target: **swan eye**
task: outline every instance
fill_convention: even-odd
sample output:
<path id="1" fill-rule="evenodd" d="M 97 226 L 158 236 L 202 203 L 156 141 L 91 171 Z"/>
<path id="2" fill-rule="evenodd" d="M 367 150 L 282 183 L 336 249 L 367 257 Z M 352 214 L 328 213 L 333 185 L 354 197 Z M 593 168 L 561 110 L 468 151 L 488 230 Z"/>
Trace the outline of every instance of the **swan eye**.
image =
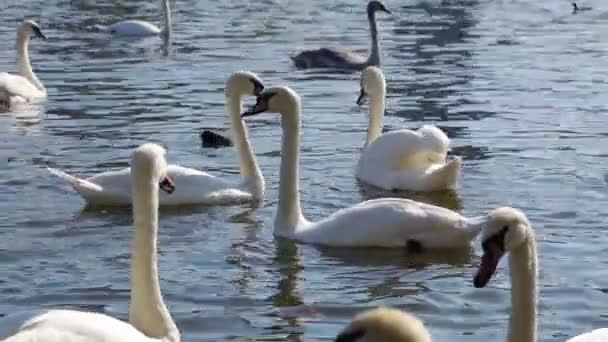
<path id="1" fill-rule="evenodd" d="M 502 229 L 505 233 L 508 231 L 509 227 L 508 225 L 504 225 Z"/>

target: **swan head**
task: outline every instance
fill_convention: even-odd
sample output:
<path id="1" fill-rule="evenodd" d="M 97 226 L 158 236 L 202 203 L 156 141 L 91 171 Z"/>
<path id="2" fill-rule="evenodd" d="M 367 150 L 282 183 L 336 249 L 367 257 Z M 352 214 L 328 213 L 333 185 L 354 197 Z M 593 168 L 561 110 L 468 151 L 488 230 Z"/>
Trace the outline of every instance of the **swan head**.
<path id="1" fill-rule="evenodd" d="M 511 252 L 525 245 L 530 241 L 534 239 L 534 234 L 530 224 L 525 214 L 519 210 L 509 207 L 502 207 L 493 210 L 489 213 L 482 231 L 482 244 L 483 254 L 481 264 L 474 279 L 474 286 L 478 288 L 485 287 L 495 272 L 499 262 L 506 252 Z"/>
<path id="2" fill-rule="evenodd" d="M 20 26 L 18 33 L 21 36 L 29 38 L 30 37 L 40 38 L 46 40 L 47 38 L 42 32 L 39 25 L 33 20 L 25 20 Z"/>
<path id="3" fill-rule="evenodd" d="M 424 125 L 417 130 L 422 138 L 422 143 L 425 147 L 425 148 L 435 153 L 428 155 L 434 155 L 437 160 L 431 160 L 431 162 L 442 163 L 447 156 L 447 153 L 450 147 L 450 140 L 446 134 L 439 128 L 435 126 L 431 125 Z"/>
<path id="4" fill-rule="evenodd" d="M 226 83 L 225 91 L 226 97 L 232 94 L 241 96 L 245 95 L 249 95 L 260 96 L 264 88 L 263 83 L 259 77 L 253 73 L 245 71 L 239 71 L 232 74 L 229 78 Z"/>
<path id="5" fill-rule="evenodd" d="M 158 184 L 160 189 L 170 194 L 175 190 L 175 186 L 173 182 L 169 177 L 167 173 L 166 150 L 162 147 L 156 144 L 150 143 L 142 145 L 135 150 L 132 156 L 131 167 L 132 178 L 135 179 L 147 182 L 151 179 Z"/>
<path id="6" fill-rule="evenodd" d="M 431 342 L 431 336 L 421 321 L 412 315 L 401 310 L 386 308 L 378 308 L 357 315 L 345 329 L 336 337 L 335 342 L 370 342 L 374 341 L 393 342 Z"/>
<path id="7" fill-rule="evenodd" d="M 372 15 L 376 12 L 380 12 L 379 11 L 391 14 L 391 12 L 386 8 L 382 2 L 375 0 L 374 1 L 370 1 L 368 4 L 367 9 L 368 16 Z"/>
<path id="8" fill-rule="evenodd" d="M 384 98 L 386 91 L 386 84 L 385 80 L 384 75 L 381 69 L 375 66 L 370 66 L 361 71 L 360 89 L 359 96 L 356 101 L 357 105 L 362 105 L 364 101 L 367 96 Z"/>
<path id="9" fill-rule="evenodd" d="M 255 105 L 240 115 L 243 117 L 256 115 L 265 112 L 271 112 L 280 113 L 284 115 L 291 115 L 288 113 L 293 113 L 293 108 L 300 108 L 300 98 L 291 88 L 284 86 L 277 87 L 266 88 L 257 98 Z"/>

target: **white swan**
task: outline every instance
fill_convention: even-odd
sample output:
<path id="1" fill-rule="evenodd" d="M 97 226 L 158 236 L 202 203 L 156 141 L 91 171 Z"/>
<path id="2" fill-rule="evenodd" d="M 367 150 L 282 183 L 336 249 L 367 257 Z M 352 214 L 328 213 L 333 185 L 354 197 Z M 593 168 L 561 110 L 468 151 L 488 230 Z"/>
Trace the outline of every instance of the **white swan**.
<path id="1" fill-rule="evenodd" d="M 500 259 L 507 252 L 511 252 L 510 265 L 512 281 L 512 311 L 507 342 L 536 342 L 536 313 L 537 301 L 536 297 L 537 263 L 536 247 L 534 233 L 528 219 L 521 211 L 508 207 L 493 209 L 487 216 L 482 232 L 482 240 L 483 252 L 482 261 L 474 280 L 474 287 L 485 287 L 495 271 Z M 353 320 L 336 338 L 335 342 L 369 342 L 374 341 L 397 342 L 431 342 L 431 337 L 423 323 L 413 316 L 399 310 L 381 308 L 366 312 L 357 316 Z M 606 340 L 573 340 L 570 342 L 598 342 Z"/>
<path id="2" fill-rule="evenodd" d="M 482 231 L 482 240 L 483 254 L 480 266 L 474 280 L 474 286 L 478 288 L 486 286 L 494 273 L 501 258 L 507 252 L 511 253 L 509 261 L 512 287 L 511 292 L 511 300 L 512 306 L 507 341 L 512 342 L 536 342 L 537 334 L 537 261 L 535 234 L 526 216 L 521 211 L 508 207 L 503 207 L 491 211 L 488 216 L 489 222 Z"/>
<path id="3" fill-rule="evenodd" d="M 246 127 L 240 117 L 241 99 L 244 95 L 259 95 L 263 89 L 262 81 L 253 73 L 241 71 L 233 74 L 227 81 L 225 91 L 227 107 L 230 116 L 234 142 L 239 157 L 241 180 L 237 185 L 205 172 L 190 168 L 174 165 L 168 165 L 168 175 L 182 186 L 171 196 L 161 194 L 160 205 L 208 204 L 206 205 L 241 203 L 251 201 L 258 201 L 263 198 L 265 189 L 264 179 L 249 142 Z M 129 168 L 116 171 L 105 172 L 86 179 L 80 179 L 59 170 L 48 168 L 50 172 L 58 176 L 69 184 L 86 200 L 91 204 L 122 205 L 131 204 L 131 194 L 128 190 L 130 186 L 131 176 Z"/>
<path id="4" fill-rule="evenodd" d="M 487 224 L 487 219 L 467 218 L 451 210 L 402 198 L 385 198 L 366 201 L 338 211 L 318 222 L 309 222 L 303 217 L 300 206 L 298 167 L 299 157 L 300 97 L 288 87 L 276 87 L 265 90 L 258 98 L 256 104 L 241 116 L 249 116 L 268 111 L 281 113 L 282 140 L 278 207 L 274 224 L 274 235 L 309 243 L 333 246 L 358 246 L 444 248 L 469 246 L 471 241 L 480 231 L 483 224 Z"/>
<path id="5" fill-rule="evenodd" d="M 431 342 L 431 336 L 421 320 L 410 314 L 400 310 L 388 308 L 379 308 L 364 312 L 356 316 L 338 335 L 334 341 L 341 342 Z"/>
<path id="6" fill-rule="evenodd" d="M 171 13 L 169 0 L 161 0 L 161 6 L 164 23 L 164 26 L 161 28 L 149 22 L 141 20 L 126 20 L 115 23 L 108 26 L 100 25 L 96 25 L 97 29 L 121 36 L 136 37 L 144 37 L 161 35 L 167 38 L 170 36 L 172 28 L 171 17 Z"/>
<path id="7" fill-rule="evenodd" d="M 6 108 L 10 107 L 11 102 L 28 102 L 35 99 L 46 98 L 47 93 L 45 87 L 36 76 L 32 69 L 29 57 L 28 48 L 29 42 L 31 37 L 36 37 L 46 39 L 39 26 L 34 20 L 26 20 L 18 27 L 16 46 L 18 57 L 19 68 L 21 76 L 7 73 L 0 73 L 0 105 Z"/>
<path id="8" fill-rule="evenodd" d="M 357 167 L 356 177 L 363 182 L 387 190 L 433 191 L 454 188 L 457 182 L 461 167 L 461 161 L 458 157 L 447 163 L 446 159 L 450 141 L 442 130 L 434 126 L 426 125 L 415 131 L 404 129 L 392 131 L 382 134 L 386 87 L 385 79 L 381 69 L 372 66 L 366 68 L 361 75 L 361 86 L 360 93 L 357 102 L 360 106 L 367 95 L 370 99 L 369 122 L 366 142 Z"/>
<path id="9" fill-rule="evenodd" d="M 604 342 L 608 341 L 608 328 L 603 328 L 601 329 L 597 329 L 593 331 L 576 336 L 567 340 L 566 342 Z"/>
<path id="10" fill-rule="evenodd" d="M 127 342 L 146 341 L 180 342 L 180 334 L 163 300 L 159 284 L 156 246 L 157 240 L 159 187 L 171 193 L 175 187 L 167 176 L 165 152 L 162 147 L 152 144 L 145 144 L 136 149 L 132 158 L 132 175 L 135 180 L 132 190 L 135 199 L 133 209 L 134 231 L 133 251 L 131 265 L 131 297 L 128 323 L 103 314 L 70 310 L 50 310 L 26 320 L 9 335 L 0 335 L 4 342 L 31 342 L 40 341 L 50 342 L 85 341 L 92 342 L 123 341 Z"/>
<path id="11" fill-rule="evenodd" d="M 370 26 L 371 40 L 371 55 L 367 58 L 346 49 L 336 48 L 323 48 L 303 51 L 294 56 L 290 57 L 297 68 L 334 68 L 360 70 L 370 65 L 380 66 L 381 61 L 375 13 L 381 11 L 390 14 L 392 13 L 379 1 L 369 1 L 367 8 L 367 14 Z"/>

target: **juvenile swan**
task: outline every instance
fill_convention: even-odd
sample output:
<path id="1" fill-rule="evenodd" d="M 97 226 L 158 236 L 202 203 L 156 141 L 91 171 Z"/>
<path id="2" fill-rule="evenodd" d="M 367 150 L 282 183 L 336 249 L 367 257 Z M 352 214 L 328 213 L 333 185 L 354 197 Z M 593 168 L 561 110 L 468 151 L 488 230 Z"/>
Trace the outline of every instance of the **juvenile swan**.
<path id="1" fill-rule="evenodd" d="M 536 342 L 537 334 L 537 258 L 535 236 L 534 232 L 526 216 L 521 211 L 508 207 L 503 207 L 491 211 L 488 216 L 488 223 L 482 230 L 482 242 L 483 254 L 480 266 L 473 282 L 475 287 L 480 288 L 486 286 L 495 272 L 500 259 L 507 252 L 511 253 L 509 263 L 512 287 L 511 292 L 511 302 L 512 306 L 507 341 L 512 342 Z"/>
<path id="2" fill-rule="evenodd" d="M 10 107 L 11 102 L 27 102 L 41 98 L 46 98 L 47 93 L 45 87 L 36 76 L 33 71 L 31 65 L 28 52 L 28 46 L 31 37 L 36 37 L 46 39 L 39 26 L 34 20 L 25 20 L 19 27 L 17 33 L 16 47 L 17 51 L 20 75 L 9 74 L 4 72 L 0 74 L 0 106 L 6 108 Z"/>
<path id="3" fill-rule="evenodd" d="M 23 322 L 7 335 L 0 332 L 0 337 L 5 342 L 66 341 L 85 341 L 92 342 L 123 341 L 127 342 L 146 341 L 180 342 L 180 334 L 163 300 L 159 284 L 156 247 L 158 224 L 158 196 L 159 188 L 171 193 L 175 187 L 168 176 L 164 148 L 154 144 L 144 144 L 134 151 L 132 158 L 132 176 L 134 180 L 132 189 L 134 200 L 133 210 L 134 234 L 131 268 L 131 297 L 128 323 L 103 314 L 70 310 L 48 310 Z"/>
<path id="4" fill-rule="evenodd" d="M 115 23 L 108 26 L 96 25 L 99 30 L 122 36 L 137 37 L 144 37 L 161 35 L 168 38 L 171 33 L 171 13 L 169 0 L 161 0 L 161 6 L 164 22 L 164 26 L 161 28 L 149 22 L 141 20 L 126 20 Z"/>
<path id="5" fill-rule="evenodd" d="M 470 245 L 470 241 L 479 233 L 482 225 L 488 223 L 488 219 L 467 218 L 451 210 L 402 198 L 385 198 L 366 201 L 338 211 L 318 222 L 309 222 L 303 216 L 300 205 L 298 166 L 299 160 L 300 98 L 294 91 L 287 87 L 276 87 L 265 90 L 258 98 L 256 104 L 241 116 L 255 115 L 267 111 L 281 113 L 282 141 L 280 172 L 279 201 L 274 223 L 274 231 L 275 235 L 308 243 L 335 246 L 403 247 L 407 246 L 429 248 L 466 247 Z"/>
<path id="6" fill-rule="evenodd" d="M 332 68 L 361 70 L 366 67 L 371 65 L 380 66 L 381 62 L 379 47 L 379 43 L 375 13 L 381 11 L 390 14 L 392 13 L 379 1 L 369 1 L 367 8 L 367 14 L 370 27 L 371 37 L 371 53 L 368 58 L 362 56 L 346 49 L 336 48 L 323 48 L 303 51 L 291 58 L 297 68 Z"/>
<path id="7" fill-rule="evenodd" d="M 389 132 L 382 134 L 383 120 L 385 105 L 386 83 L 381 69 L 371 66 L 362 71 L 361 78 L 361 88 L 357 102 L 360 106 L 367 95 L 370 99 L 369 116 L 369 123 L 366 142 L 357 167 L 356 177 L 363 182 L 387 190 L 435 191 L 455 188 L 461 168 L 461 160 L 457 158 L 449 162 L 446 161 L 450 141 L 443 131 L 434 126 L 426 125 L 415 131 L 404 129 Z"/>
<path id="8" fill-rule="evenodd" d="M 348 326 L 336 337 L 335 342 L 431 342 L 431 337 L 423 322 L 418 319 L 414 316 L 406 312 L 399 310 L 387 308 L 379 308 L 364 312 L 356 316 Z"/>
<path id="9" fill-rule="evenodd" d="M 234 204 L 263 199 L 265 188 L 264 179 L 248 139 L 247 130 L 240 116 L 242 95 L 259 95 L 263 89 L 263 83 L 254 73 L 240 71 L 233 74 L 227 81 L 225 91 L 227 109 L 230 116 L 234 142 L 239 159 L 240 169 L 240 182 L 236 184 L 195 169 L 174 165 L 168 165 L 168 175 L 181 185 L 172 196 L 160 195 L 160 205 L 205 204 L 209 205 L 222 204 Z M 50 172 L 58 176 L 69 184 L 90 204 L 121 205 L 131 204 L 131 195 L 128 189 L 131 182 L 131 174 L 129 168 L 116 171 L 105 172 L 86 179 L 80 179 L 59 170 L 48 168 Z"/>

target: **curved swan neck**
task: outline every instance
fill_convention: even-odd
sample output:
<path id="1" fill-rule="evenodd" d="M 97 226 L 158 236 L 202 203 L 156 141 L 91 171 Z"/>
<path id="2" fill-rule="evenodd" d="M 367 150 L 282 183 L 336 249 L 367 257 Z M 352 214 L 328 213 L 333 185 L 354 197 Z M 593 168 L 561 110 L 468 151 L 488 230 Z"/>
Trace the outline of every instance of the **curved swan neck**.
<path id="1" fill-rule="evenodd" d="M 170 36 L 172 31 L 172 22 L 170 5 L 169 0 L 161 0 L 162 11 L 164 23 L 164 25 L 162 29 L 162 33 L 165 37 L 167 40 Z"/>
<path id="2" fill-rule="evenodd" d="M 383 122 L 385 107 L 385 90 L 380 90 L 379 92 L 374 94 L 370 97 L 369 122 L 365 147 L 369 146 L 375 140 L 382 134 Z"/>
<path id="3" fill-rule="evenodd" d="M 243 121 L 240 116 L 241 110 L 241 95 L 229 94 L 226 99 L 230 117 L 234 143 L 239 159 L 241 178 L 242 182 L 252 186 L 252 191 L 255 197 L 260 198 L 263 196 L 264 186 L 264 180 L 260 169 L 249 141 L 247 129 Z"/>
<path id="4" fill-rule="evenodd" d="M 300 119 L 300 105 L 298 100 L 297 105 L 282 112 L 281 120 L 282 132 L 281 162 L 280 169 L 279 200 L 276 218 L 275 219 L 275 234 L 282 236 L 288 235 L 294 231 L 298 224 L 304 220 L 301 212 L 299 186 L 299 141 Z"/>
<path id="5" fill-rule="evenodd" d="M 179 333 L 163 300 L 159 284 L 157 257 L 158 203 L 158 184 L 148 179 L 137 178 L 133 175 L 133 214 L 135 230 L 132 249 L 131 274 L 131 296 L 129 314 L 129 321 L 139 330 L 146 335 L 153 338 L 164 338 L 169 341 L 179 341 Z"/>
<path id="6" fill-rule="evenodd" d="M 30 37 L 26 33 L 19 31 L 18 33 L 16 47 L 18 55 L 18 60 L 20 73 L 38 89 L 41 91 L 45 91 L 45 87 L 36 76 L 33 71 L 31 65 L 29 57 L 28 49 Z"/>
<path id="7" fill-rule="evenodd" d="M 512 312 L 509 325 L 508 342 L 536 342 L 537 328 L 537 283 L 537 260 L 536 247 L 534 236 L 530 236 L 528 243 L 512 251 L 509 262 L 511 272 L 512 292 L 511 296 L 512 308 Z"/>
<path id="8" fill-rule="evenodd" d="M 377 26 L 375 12 L 368 12 L 368 19 L 370 27 L 371 40 L 371 44 L 370 55 L 368 59 L 368 65 L 374 65 L 379 66 L 381 63 L 380 57 L 379 46 Z"/>

